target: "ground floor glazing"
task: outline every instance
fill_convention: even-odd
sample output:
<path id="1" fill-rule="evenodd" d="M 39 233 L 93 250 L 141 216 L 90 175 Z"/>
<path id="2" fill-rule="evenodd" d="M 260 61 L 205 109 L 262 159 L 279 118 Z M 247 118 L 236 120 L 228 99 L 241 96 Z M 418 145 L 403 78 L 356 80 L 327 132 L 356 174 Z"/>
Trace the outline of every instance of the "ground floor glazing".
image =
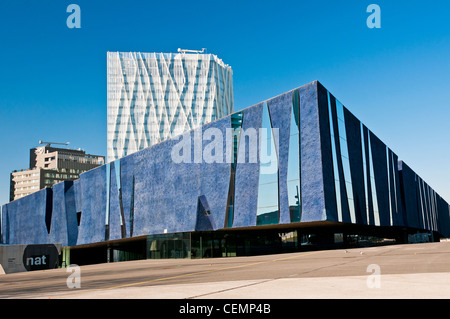
<path id="1" fill-rule="evenodd" d="M 293 228 L 281 228 L 271 227 L 260 229 L 221 230 L 215 231 L 171 233 L 143 236 L 136 238 L 98 243 L 89 245 L 69 247 L 63 247 L 60 264 L 63 268 L 73 263 L 79 265 L 147 259 L 202 258 L 247 256 L 291 252 L 325 249 L 348 248 L 414 242 L 435 241 L 439 239 L 439 234 L 419 232 L 410 229 L 396 228 L 345 227 L 332 225 L 327 227 Z"/>

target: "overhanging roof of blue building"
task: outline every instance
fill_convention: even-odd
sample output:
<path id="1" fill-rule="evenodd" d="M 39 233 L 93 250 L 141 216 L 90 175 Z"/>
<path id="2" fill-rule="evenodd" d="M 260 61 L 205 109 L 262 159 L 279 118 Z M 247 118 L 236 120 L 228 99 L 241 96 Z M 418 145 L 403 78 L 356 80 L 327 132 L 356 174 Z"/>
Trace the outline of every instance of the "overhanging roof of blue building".
<path id="1" fill-rule="evenodd" d="M 61 243 L 66 247 L 155 234 L 258 227 L 269 225 L 282 227 L 324 222 L 383 227 L 402 227 L 439 233 L 443 237 L 450 236 L 449 204 L 404 163 L 398 161 L 398 156 L 318 82 L 315 81 L 255 105 L 82 174 L 78 180 L 61 183 L 1 206 L 1 243 L 16 244 Z"/>

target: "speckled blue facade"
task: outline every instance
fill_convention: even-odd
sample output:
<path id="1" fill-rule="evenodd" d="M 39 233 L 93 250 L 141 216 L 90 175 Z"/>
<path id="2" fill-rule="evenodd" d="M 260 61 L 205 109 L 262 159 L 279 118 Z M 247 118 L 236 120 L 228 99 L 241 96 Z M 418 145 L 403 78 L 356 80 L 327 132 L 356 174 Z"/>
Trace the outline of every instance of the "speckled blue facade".
<path id="1" fill-rule="evenodd" d="M 289 148 L 291 114 L 292 106 L 292 91 L 281 95 L 267 101 L 267 103 L 271 120 L 271 124 L 273 128 L 278 128 L 278 145 L 276 145 L 278 158 L 278 174 L 279 214 L 279 223 L 281 224 L 290 223 L 289 204 L 287 182 Z"/>
<path id="2" fill-rule="evenodd" d="M 7 211 L 9 205 L 6 204 L 1 206 L 0 217 L 0 244 L 2 244 L 9 243 L 9 224 Z"/>
<path id="3" fill-rule="evenodd" d="M 255 163 L 251 163 L 249 155 L 250 149 L 250 139 L 244 133 L 254 128 L 259 136 L 259 129 L 262 123 L 263 102 L 251 107 L 243 110 L 242 129 L 239 144 L 236 169 L 235 192 L 235 202 L 233 227 L 239 227 L 256 226 L 257 194 L 260 168 L 259 157 Z"/>
<path id="4" fill-rule="evenodd" d="M 106 203 L 106 165 L 103 165 L 80 175 L 80 202 L 81 206 L 78 212 L 81 212 L 80 224 L 78 230 L 77 245 L 87 244 L 95 242 L 99 242 L 105 240 L 105 225 Z"/>
<path id="5" fill-rule="evenodd" d="M 364 183 L 365 183 L 363 171 L 364 167 L 362 156 L 362 147 L 361 124 L 359 120 L 345 108 L 344 115 L 346 119 L 346 129 L 348 144 L 353 146 L 349 148 L 349 160 L 352 173 L 353 172 L 357 172 L 356 174 L 352 174 L 352 184 L 354 187 L 353 195 L 355 205 L 356 217 L 356 224 L 367 224 L 368 218 L 365 212 L 366 204 L 366 196 L 364 188 Z"/>
<path id="6" fill-rule="evenodd" d="M 67 233 L 66 234 L 67 246 L 71 246 L 76 245 L 77 240 L 78 236 L 78 227 L 76 206 L 75 193 L 76 195 L 75 188 L 75 181 L 67 181 L 63 182 L 64 186 L 64 199 L 62 199 L 64 202 L 64 206 L 66 219 L 65 226 L 66 224 Z M 63 215 L 61 218 L 65 217 Z M 63 232 L 63 228 L 61 231 Z M 52 221 L 53 224 L 53 218 Z"/>
<path id="7" fill-rule="evenodd" d="M 216 224 L 214 219 L 214 215 L 211 214 L 211 210 L 207 200 L 206 201 L 206 196 L 202 195 L 198 197 L 198 202 L 197 213 L 195 231 L 212 231 L 217 229 Z"/>
<path id="8" fill-rule="evenodd" d="M 389 198 L 387 171 L 386 150 L 386 145 L 373 134 L 371 134 L 371 143 L 374 169 L 375 177 L 375 182 L 377 194 L 379 212 L 380 220 L 380 226 L 390 226 Z"/>
<path id="9" fill-rule="evenodd" d="M 258 187 L 260 173 L 259 152 L 255 162 L 250 162 L 250 131 L 254 130 L 258 138 L 262 122 L 264 102 L 243 110 L 234 181 L 230 184 L 232 166 L 227 160 L 227 130 L 232 128 L 231 115 L 82 174 L 78 180 L 56 184 L 52 189 L 45 189 L 2 206 L 0 243 L 11 244 L 23 244 L 60 243 L 64 246 L 73 246 L 144 235 L 221 229 L 226 228 L 255 227 L 257 221 Z M 399 226 L 440 232 L 443 236 L 450 236 L 449 205 L 405 164 L 397 165 L 398 157 L 344 107 L 344 118 L 348 149 L 348 158 L 352 186 L 351 193 L 347 193 L 344 180 L 344 165 L 339 146 L 335 157 L 341 162 L 333 163 L 330 123 L 337 123 L 336 111 L 329 113 L 328 91 L 316 81 L 267 101 L 272 128 L 278 128 L 278 182 L 279 224 L 290 223 L 287 177 L 291 117 L 293 104 L 293 94 L 299 94 L 300 131 L 301 223 L 327 221 L 382 226 Z M 189 153 L 189 161 L 173 161 L 173 150 L 183 142 L 190 141 L 182 151 Z M 234 194 L 232 222 L 225 224 L 229 194 Z M 365 174 L 370 172 L 367 160 L 370 152 L 375 184 L 370 183 Z M 340 193 L 336 190 L 335 176 L 340 179 Z M 375 214 L 375 197 L 378 204 L 379 215 Z M 217 159 L 213 163 L 205 159 L 205 154 L 210 159 Z M 230 185 L 234 185 L 234 192 L 230 192 Z M 335 138 L 337 145 L 344 142 Z M 205 139 L 205 133 L 214 133 Z M 354 210 L 349 209 L 354 202 Z"/>
<path id="10" fill-rule="evenodd" d="M 184 134 L 184 138 L 191 140 L 191 149 L 192 161 L 188 163 L 176 163 L 172 160 L 171 153 L 174 145 L 181 142 L 177 139 L 167 140 L 133 155 L 135 159 L 133 164 L 135 181 L 134 214 L 134 225 L 133 236 L 139 235 L 191 231 L 195 228 L 198 197 L 204 194 L 209 204 L 211 212 L 218 226 L 224 224 L 230 169 L 230 164 L 223 161 L 216 163 L 195 163 L 194 158 L 195 147 L 194 138 L 195 130 Z M 225 129 L 230 126 L 230 118 L 226 117 L 204 126 L 198 132 L 204 131 L 209 128 L 216 128 L 225 136 Z M 220 144 L 224 155 L 226 142 L 224 138 Z M 204 141 L 205 147 L 211 141 Z M 124 192 L 131 193 L 131 189 Z"/>
<path id="11" fill-rule="evenodd" d="M 399 161 L 398 165 L 400 174 L 402 200 L 401 204 L 405 213 L 403 217 L 404 225 L 411 228 L 420 229 L 428 229 L 439 232 L 445 237 L 450 237 L 450 212 L 448 203 L 438 194 L 403 161 Z"/>
<path id="12" fill-rule="evenodd" d="M 331 151 L 325 146 L 329 145 L 329 132 L 326 127 L 327 123 L 323 124 L 320 120 L 325 118 L 326 110 L 322 110 L 323 104 L 320 99 L 319 92 L 322 92 L 316 81 L 299 88 L 300 106 L 300 143 L 301 147 L 300 151 L 301 163 L 301 193 L 302 211 L 301 222 L 332 220 L 326 210 L 325 187 L 329 184 L 324 182 L 324 178 L 333 176 L 328 170 L 333 167 L 328 160 L 328 156 L 323 156 L 322 153 L 326 155 L 331 154 Z M 329 193 L 333 192 L 330 189 Z M 326 132 L 328 135 L 324 136 Z"/>
<path id="13" fill-rule="evenodd" d="M 6 244 L 25 244 L 46 243 L 50 243 L 52 242 L 46 227 L 46 215 L 47 195 L 52 189 L 44 189 L 27 196 L 19 200 L 16 200 L 6 205 L 7 206 L 6 215 L 7 213 L 8 235 Z"/>
<path id="14" fill-rule="evenodd" d="M 134 205 L 133 201 L 134 189 L 134 168 L 136 153 L 120 159 L 120 174 L 122 190 L 121 189 L 122 197 L 122 202 L 124 215 L 125 235 L 127 237 L 133 236 L 133 227 L 134 223 L 133 216 L 133 209 Z"/>
<path id="15" fill-rule="evenodd" d="M 120 190 L 120 161 L 115 161 L 110 163 L 109 168 L 108 166 L 105 168 L 110 170 L 109 181 L 107 178 L 107 188 L 109 185 L 109 198 L 107 198 L 107 206 L 109 203 L 109 210 L 107 210 L 109 214 L 108 223 L 110 229 L 106 230 L 110 232 L 106 236 L 111 240 L 118 239 L 122 238 L 122 230 L 123 224 L 122 211 L 123 207 L 121 207 L 122 201 Z"/>
<path id="16" fill-rule="evenodd" d="M 67 182 L 57 183 L 52 189 L 53 191 L 52 206 L 52 210 L 50 230 L 49 237 L 49 242 L 60 243 L 65 246 L 69 245 L 68 238 L 68 220 L 66 212 L 65 187 Z"/>

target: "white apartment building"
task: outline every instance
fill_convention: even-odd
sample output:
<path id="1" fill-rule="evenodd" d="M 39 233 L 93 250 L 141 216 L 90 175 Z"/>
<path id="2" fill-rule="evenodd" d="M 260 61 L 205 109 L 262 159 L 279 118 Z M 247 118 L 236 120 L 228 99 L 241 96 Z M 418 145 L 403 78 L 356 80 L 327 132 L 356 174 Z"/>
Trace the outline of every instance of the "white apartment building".
<path id="1" fill-rule="evenodd" d="M 80 174 L 94 168 L 105 164 L 105 156 L 87 154 L 82 150 L 77 150 L 62 148 L 57 148 L 47 145 L 45 146 L 30 149 L 30 163 L 28 169 L 16 170 L 10 174 L 10 201 L 26 196 L 46 187 L 51 187 L 55 184 L 64 181 L 68 181 L 78 179 Z"/>

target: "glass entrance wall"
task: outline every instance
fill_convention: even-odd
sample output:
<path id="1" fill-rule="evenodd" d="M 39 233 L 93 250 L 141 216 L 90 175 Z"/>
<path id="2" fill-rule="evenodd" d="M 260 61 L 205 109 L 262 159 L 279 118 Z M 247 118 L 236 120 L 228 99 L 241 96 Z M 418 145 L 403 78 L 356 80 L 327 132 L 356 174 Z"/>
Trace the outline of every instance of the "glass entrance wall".
<path id="1" fill-rule="evenodd" d="M 211 231 L 153 235 L 147 237 L 147 259 L 159 259 L 190 258 L 194 259 L 201 258 L 227 257 L 256 255 L 296 251 L 301 244 L 301 237 L 296 230 L 287 230 L 249 230 L 244 232 L 228 231 L 223 231 L 217 232 Z"/>
<path id="2" fill-rule="evenodd" d="M 227 245 L 227 240 L 226 238 L 212 232 L 198 232 L 194 233 L 191 233 L 191 246 L 192 244 L 191 258 L 208 258 L 215 257 L 236 256 L 232 251 L 228 252 Z"/>
<path id="3" fill-rule="evenodd" d="M 190 233 L 173 233 L 169 234 L 165 234 L 151 235 L 147 237 L 147 259 L 156 259 L 179 258 L 191 258 L 191 239 Z"/>
<path id="4" fill-rule="evenodd" d="M 298 248 L 297 231 L 263 230 L 250 230 L 243 232 L 230 231 L 228 232 L 197 232 L 191 233 L 192 252 L 191 257 L 196 258 L 227 257 L 241 256 L 258 255 L 294 251 Z"/>

